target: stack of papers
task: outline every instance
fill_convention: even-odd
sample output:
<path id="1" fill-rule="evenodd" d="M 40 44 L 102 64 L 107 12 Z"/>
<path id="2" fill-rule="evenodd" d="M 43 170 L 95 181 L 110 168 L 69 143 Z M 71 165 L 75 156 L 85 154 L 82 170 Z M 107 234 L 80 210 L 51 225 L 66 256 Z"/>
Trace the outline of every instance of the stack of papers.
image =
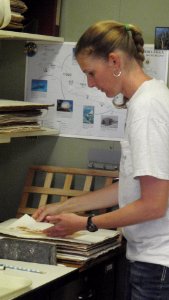
<path id="1" fill-rule="evenodd" d="M 0 224 L 0 233 L 6 235 L 27 239 L 32 239 L 36 240 L 38 239 L 47 240 L 53 242 L 55 241 L 57 246 L 57 261 L 63 263 L 81 265 L 92 259 L 97 257 L 110 251 L 120 246 L 120 232 L 115 230 L 111 230 L 101 229 L 95 232 L 88 232 L 87 230 L 79 231 L 70 236 L 68 236 L 65 238 L 52 238 L 45 235 L 42 231 L 46 228 L 53 226 L 53 225 L 48 223 L 35 221 L 33 218 L 27 215 L 25 215 L 19 219 L 11 219 Z"/>
<path id="2" fill-rule="evenodd" d="M 57 256 L 58 261 L 69 264 L 76 264 L 80 265 L 90 260 L 98 257 L 120 246 L 119 231 L 100 229 L 96 232 L 92 233 L 85 230 L 84 231 L 80 231 L 73 235 L 71 239 L 64 239 L 57 241 L 57 247 L 58 251 Z"/>
<path id="3" fill-rule="evenodd" d="M 4 100 L 0 100 L 0 133 L 6 133 L 24 131 L 29 131 L 40 130 L 43 120 L 46 115 L 47 110 L 49 106 L 53 106 L 51 105 L 34 103 L 22 101 Z"/>

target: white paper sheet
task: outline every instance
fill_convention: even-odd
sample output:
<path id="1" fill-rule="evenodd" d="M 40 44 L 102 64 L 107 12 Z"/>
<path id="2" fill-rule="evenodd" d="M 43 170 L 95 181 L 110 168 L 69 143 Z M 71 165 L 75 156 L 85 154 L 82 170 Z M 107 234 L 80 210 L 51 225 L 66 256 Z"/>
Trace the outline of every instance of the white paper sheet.
<path id="1" fill-rule="evenodd" d="M 40 239 L 52 239 L 60 241 L 68 241 L 72 242 L 74 241 L 77 243 L 93 244 L 98 243 L 110 238 L 116 237 L 119 233 L 118 231 L 114 230 L 99 229 L 99 230 L 93 233 L 86 230 L 79 231 L 70 236 L 66 238 L 58 238 L 56 237 L 52 238 L 40 233 L 39 231 L 43 230 L 52 226 L 54 226 L 52 224 L 44 222 L 38 222 L 28 215 L 26 213 L 25 215 L 18 219 L 14 219 L 10 220 L 0 223 L 0 233 L 12 236 L 27 238 Z"/>
<path id="2" fill-rule="evenodd" d="M 144 47 L 144 51 L 145 59 L 143 67 L 145 72 L 150 76 L 154 78 L 163 80 L 167 85 L 168 71 L 168 51 L 164 50 L 158 50 L 154 49 L 154 44 L 145 44 Z"/>

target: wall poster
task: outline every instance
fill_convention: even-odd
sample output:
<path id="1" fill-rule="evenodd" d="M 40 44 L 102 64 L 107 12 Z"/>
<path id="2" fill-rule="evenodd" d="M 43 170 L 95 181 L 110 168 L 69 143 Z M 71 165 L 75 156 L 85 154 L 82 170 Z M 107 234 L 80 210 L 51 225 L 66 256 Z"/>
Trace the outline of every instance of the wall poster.
<path id="1" fill-rule="evenodd" d="M 44 122 L 44 126 L 59 129 L 61 137 L 62 136 L 93 139 L 114 140 L 119 140 L 123 137 L 126 114 L 126 109 L 117 109 L 112 103 L 113 99 L 107 98 L 105 94 L 95 88 L 89 88 L 87 85 L 86 75 L 81 70 L 74 56 L 74 49 L 75 43 L 65 43 L 62 44 L 48 45 L 43 45 L 39 44 L 37 54 L 31 57 L 27 57 L 26 72 L 25 101 L 28 101 L 44 103 L 54 103 L 55 106 L 48 111 L 46 118 Z M 122 95 L 118 95 L 116 102 L 122 100 Z"/>
<path id="2" fill-rule="evenodd" d="M 86 76 L 81 70 L 74 56 L 74 49 L 75 43 L 65 42 L 61 44 L 49 45 L 38 44 L 37 53 L 31 57 L 27 57 L 26 66 L 25 93 L 25 101 L 29 101 L 43 103 L 51 103 L 55 105 L 50 108 L 43 122 L 43 126 L 51 128 L 57 128 L 61 136 L 81 138 L 107 140 L 114 140 L 118 141 L 123 138 L 126 115 L 126 109 L 118 109 L 112 104 L 113 98 L 109 98 L 102 92 L 94 88 L 88 88 L 87 83 Z M 147 72 L 151 72 L 155 76 L 166 77 L 166 61 L 168 70 L 167 52 L 163 51 L 163 55 L 156 56 L 150 44 L 151 56 L 150 58 L 149 45 L 147 45 L 148 53 L 147 62 L 144 66 Z M 123 100 L 121 93 L 113 100 L 121 102 Z"/>

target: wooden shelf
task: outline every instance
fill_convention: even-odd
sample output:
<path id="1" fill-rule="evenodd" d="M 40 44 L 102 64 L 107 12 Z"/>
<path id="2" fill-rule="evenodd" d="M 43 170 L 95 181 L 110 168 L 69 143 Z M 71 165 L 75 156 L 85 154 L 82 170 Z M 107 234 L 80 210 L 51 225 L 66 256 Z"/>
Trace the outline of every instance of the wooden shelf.
<path id="1" fill-rule="evenodd" d="M 22 131 L 7 133 L 0 134 L 0 144 L 5 143 L 10 143 L 12 138 L 25 137 L 42 136 L 57 136 L 59 135 L 59 131 L 57 129 L 43 128 L 41 130 L 27 131 Z"/>
<path id="2" fill-rule="evenodd" d="M 0 39 L 7 40 L 12 40 L 10 39 L 16 40 L 33 41 L 38 41 L 50 43 L 63 43 L 64 41 L 65 40 L 61 37 L 50 36 L 48 35 L 34 34 L 22 32 L 17 32 L 4 30 L 0 30 Z"/>

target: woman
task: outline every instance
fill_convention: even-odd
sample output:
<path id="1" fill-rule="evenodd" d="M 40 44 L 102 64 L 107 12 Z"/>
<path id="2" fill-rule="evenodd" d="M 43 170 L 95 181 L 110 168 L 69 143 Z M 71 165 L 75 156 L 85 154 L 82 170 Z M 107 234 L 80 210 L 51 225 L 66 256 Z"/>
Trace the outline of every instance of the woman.
<path id="1" fill-rule="evenodd" d="M 50 236 L 64 236 L 87 227 L 87 218 L 74 214 L 74 212 L 113 206 L 119 203 L 119 209 L 108 213 L 96 216 L 89 220 L 88 229 L 107 228 L 123 227 L 123 233 L 127 240 L 127 257 L 130 262 L 130 291 L 127 299 L 137 300 L 158 299 L 169 299 L 169 210 L 168 206 L 169 184 L 169 91 L 163 82 L 150 77 L 143 72 L 142 65 L 144 58 L 143 39 L 140 30 L 132 24 L 127 25 L 112 21 L 103 21 L 93 25 L 84 33 L 77 43 L 75 51 L 76 58 L 82 70 L 86 74 L 89 87 L 96 87 L 109 97 L 113 97 L 120 93 L 124 95 L 128 112 L 127 116 L 124 139 L 121 143 L 122 153 L 121 157 L 119 182 L 98 191 L 93 192 L 83 196 L 74 198 L 62 204 L 51 204 L 37 210 L 33 217 L 40 221 L 46 220 L 56 225 L 45 231 Z"/>

